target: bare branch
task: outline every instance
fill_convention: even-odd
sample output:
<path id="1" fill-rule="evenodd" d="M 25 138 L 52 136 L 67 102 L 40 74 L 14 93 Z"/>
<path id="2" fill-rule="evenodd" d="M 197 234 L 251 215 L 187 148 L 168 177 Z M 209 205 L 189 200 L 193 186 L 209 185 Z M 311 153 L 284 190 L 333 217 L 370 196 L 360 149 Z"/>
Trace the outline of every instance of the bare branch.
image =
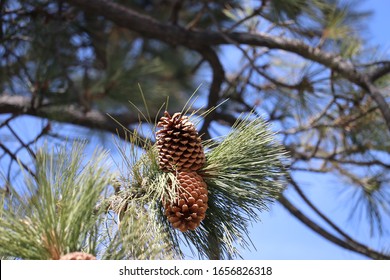
<path id="1" fill-rule="evenodd" d="M 37 110 L 32 108 L 30 98 L 21 96 L 2 95 L 4 96 L 0 96 L 0 114 L 10 113 L 13 114 L 25 114 L 45 118 L 49 118 L 55 121 L 68 123 L 83 126 L 89 128 L 96 128 L 117 134 L 118 127 L 112 119 L 103 112 L 93 109 L 88 112 L 84 113 L 82 108 L 77 105 L 59 105 L 53 106 L 47 105 Z M 124 126 L 127 126 L 134 123 L 138 123 L 139 120 L 136 114 L 126 113 L 111 114 L 112 117 Z"/>
<path id="2" fill-rule="evenodd" d="M 382 66 L 379 66 L 375 68 L 372 72 L 368 74 L 371 82 L 374 82 L 384 76 L 388 74 L 390 74 L 390 61 L 384 61 L 386 62 L 381 62 Z"/>
<path id="3" fill-rule="evenodd" d="M 382 259 L 389 260 L 390 256 L 374 250 L 364 245 L 362 245 L 354 241 L 350 240 L 344 240 L 332 234 L 326 230 L 310 219 L 305 215 L 290 202 L 286 197 L 282 195 L 279 199 L 279 201 L 289 212 L 314 231 L 328 240 L 344 248 L 361 254 L 373 259 Z"/>
<path id="4" fill-rule="evenodd" d="M 202 55 L 205 60 L 209 62 L 213 74 L 212 81 L 209 92 L 208 99 L 207 109 L 210 109 L 218 104 L 219 99 L 219 95 L 223 81 L 225 80 L 225 73 L 222 65 L 216 52 L 211 48 L 204 48 L 197 51 Z M 203 125 L 200 131 L 201 134 L 203 134 L 205 139 L 210 138 L 207 129 L 215 115 L 215 111 L 214 110 L 205 117 Z"/>
<path id="5" fill-rule="evenodd" d="M 6 154 L 8 154 L 12 161 L 14 161 L 21 164 L 24 169 L 31 175 L 34 177 L 36 177 L 36 176 L 32 170 L 29 167 L 19 160 L 17 156 L 5 146 L 0 142 L 0 148 L 3 149 Z"/>
<path id="6" fill-rule="evenodd" d="M 299 195 L 314 212 L 316 213 L 337 232 L 341 235 L 348 240 L 353 240 L 351 236 L 350 236 L 346 233 L 339 227 L 335 224 L 317 208 L 306 196 L 301 189 L 294 179 L 291 177 L 289 177 L 289 180 L 294 189 L 296 190 Z"/>
<path id="7" fill-rule="evenodd" d="M 21 146 L 18 150 L 15 154 L 19 151 L 19 149 L 23 149 L 23 148 L 27 150 L 31 157 L 32 156 L 34 158 L 36 157 L 35 154 L 29 146 L 25 143 L 24 142 L 12 127 L 8 124 L 7 123 L 7 127 L 9 130 L 11 132 L 21 145 Z"/>

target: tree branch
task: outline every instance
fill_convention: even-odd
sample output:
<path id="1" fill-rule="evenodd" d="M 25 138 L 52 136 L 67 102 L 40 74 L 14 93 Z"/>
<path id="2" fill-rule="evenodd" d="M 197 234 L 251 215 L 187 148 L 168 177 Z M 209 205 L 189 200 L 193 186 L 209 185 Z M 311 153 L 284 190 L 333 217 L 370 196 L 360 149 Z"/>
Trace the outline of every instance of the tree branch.
<path id="1" fill-rule="evenodd" d="M 262 33 L 226 32 L 226 33 L 211 31 L 189 30 L 172 24 L 160 22 L 151 17 L 142 14 L 122 5 L 106 0 L 97 0 L 93 1 L 83 0 L 67 0 L 67 2 L 78 6 L 84 10 L 101 15 L 119 25 L 135 32 L 141 33 L 145 37 L 156 39 L 172 45 L 181 45 L 186 46 L 192 49 L 200 49 L 214 45 L 231 44 L 232 41 L 241 44 L 266 47 L 273 49 L 280 49 L 292 52 L 336 70 L 346 76 L 352 78 L 356 79 L 356 72 L 353 66 L 350 62 L 344 60 L 339 56 L 321 51 L 320 49 L 309 46 L 300 41 L 281 37 L 272 36 Z"/>
<path id="2" fill-rule="evenodd" d="M 52 106 L 48 105 L 38 109 L 31 108 L 31 102 L 29 97 L 21 96 L 2 95 L 0 98 L 0 114 L 10 113 L 13 114 L 23 114 L 45 118 L 48 118 L 55 121 L 78 125 L 89 128 L 95 128 L 118 134 L 118 127 L 112 119 L 103 112 L 93 109 L 88 112 L 84 113 L 81 107 L 77 105 L 60 105 Z M 112 117 L 124 126 L 127 126 L 133 123 L 138 123 L 139 120 L 137 116 L 130 113 L 121 113 L 117 114 L 111 114 Z"/>
<path id="3" fill-rule="evenodd" d="M 229 32 L 190 30 L 172 24 L 160 22 L 151 17 L 142 14 L 122 5 L 106 0 L 97 0 L 93 1 L 83 0 L 67 0 L 67 2 L 78 6 L 82 9 L 105 17 L 118 25 L 133 31 L 140 33 L 145 37 L 156 39 L 172 45 L 182 45 L 195 50 L 203 49 L 212 46 L 227 44 L 231 44 L 232 41 L 241 44 L 264 47 L 271 49 L 279 49 L 294 53 L 308 59 L 323 65 L 337 72 L 351 82 L 363 88 L 370 94 L 377 104 L 390 131 L 390 108 L 381 94 L 370 82 L 370 76 L 359 73 L 352 63 L 335 54 L 325 52 L 315 47 L 310 46 L 301 41 L 296 40 L 283 37 L 272 36 L 264 33 Z"/>
<path id="4" fill-rule="evenodd" d="M 4 150 L 5 153 L 10 157 L 12 161 L 16 161 L 15 162 L 20 164 L 29 174 L 35 178 L 36 178 L 36 176 L 34 172 L 25 164 L 21 161 L 19 159 L 16 155 L 0 142 L 0 149 Z"/>
<path id="5" fill-rule="evenodd" d="M 212 78 L 212 82 L 209 90 L 208 99 L 207 109 L 210 109 L 216 106 L 219 100 L 221 87 L 223 82 L 225 79 L 225 73 L 222 65 L 217 54 L 212 48 L 208 47 L 209 48 L 204 48 L 197 50 L 202 56 L 210 65 L 213 74 Z M 215 115 L 215 110 L 212 110 L 205 118 L 201 129 L 200 130 L 200 134 L 203 134 L 205 139 L 211 138 L 208 132 L 208 128 Z"/>
<path id="6" fill-rule="evenodd" d="M 310 219 L 305 215 L 290 202 L 286 197 L 282 195 L 279 199 L 279 202 L 293 215 L 297 218 L 303 223 L 317 233 L 328 240 L 338 245 L 343 248 L 359 253 L 373 259 L 384 259 L 389 260 L 390 256 L 381 253 L 371 249 L 363 245 L 358 244 L 350 240 L 345 241 L 339 238 L 327 231 L 316 223 Z"/>
<path id="7" fill-rule="evenodd" d="M 375 82 L 376 81 L 382 77 L 390 73 L 390 61 L 385 61 L 381 63 L 383 65 L 377 67 L 370 73 L 369 74 L 369 78 L 371 82 Z"/>
<path id="8" fill-rule="evenodd" d="M 342 236 L 348 240 L 352 241 L 353 239 L 339 227 L 335 224 L 325 215 L 308 199 L 299 186 L 291 176 L 289 176 L 288 180 L 289 180 L 294 189 L 296 190 L 299 195 L 313 211 L 323 219 L 329 225 L 337 232 Z"/>

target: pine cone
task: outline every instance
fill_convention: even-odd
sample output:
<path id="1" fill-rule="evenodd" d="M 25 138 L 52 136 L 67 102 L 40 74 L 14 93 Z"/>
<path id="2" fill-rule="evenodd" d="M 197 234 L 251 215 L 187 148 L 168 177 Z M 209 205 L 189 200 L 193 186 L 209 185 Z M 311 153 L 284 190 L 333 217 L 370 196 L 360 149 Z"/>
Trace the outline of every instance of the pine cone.
<path id="1" fill-rule="evenodd" d="M 164 115 L 156 125 L 163 128 L 156 133 L 158 151 L 159 165 L 160 169 L 167 172 L 180 171 L 195 171 L 200 169 L 205 162 L 205 156 L 203 147 L 201 143 L 201 140 L 195 127 L 189 120 L 187 116 L 182 116 L 181 113 L 176 113 L 171 117 L 169 113 L 165 111 Z"/>
<path id="2" fill-rule="evenodd" d="M 173 227 L 178 229 L 183 232 L 187 231 L 188 229 L 195 230 L 200 224 L 200 222 L 204 219 L 207 208 L 208 195 L 207 186 L 202 177 L 195 172 L 186 172 L 184 171 L 177 174 L 177 178 L 179 187 L 177 191 L 178 193 L 178 198 L 172 202 L 169 201 L 165 203 L 165 214 Z"/>
<path id="3" fill-rule="evenodd" d="M 96 257 L 90 254 L 83 252 L 73 252 L 65 255 L 61 256 L 60 260 L 96 260 Z"/>

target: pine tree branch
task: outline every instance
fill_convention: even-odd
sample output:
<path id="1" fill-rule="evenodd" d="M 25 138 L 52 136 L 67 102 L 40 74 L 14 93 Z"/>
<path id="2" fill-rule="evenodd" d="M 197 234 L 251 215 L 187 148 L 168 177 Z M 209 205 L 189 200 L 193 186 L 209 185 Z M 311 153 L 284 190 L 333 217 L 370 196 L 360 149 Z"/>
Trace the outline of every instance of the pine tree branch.
<path id="1" fill-rule="evenodd" d="M 390 132 L 390 108 L 380 89 L 374 85 L 369 75 L 364 75 L 363 80 L 363 82 L 359 85 L 364 89 L 368 91 L 368 92 L 376 103 L 378 107 L 381 112 L 385 122 Z"/>
<path id="2" fill-rule="evenodd" d="M 300 41 L 287 38 L 273 36 L 263 33 L 230 32 L 226 33 L 211 31 L 190 30 L 174 25 L 160 22 L 151 17 L 142 14 L 122 5 L 110 1 L 104 0 L 89 1 L 87 0 L 68 0 L 67 2 L 78 6 L 84 10 L 101 15 L 119 25 L 135 32 L 141 33 L 145 37 L 156 39 L 172 45 L 182 45 L 194 49 L 201 49 L 205 47 L 227 44 L 231 44 L 232 41 L 242 44 L 265 47 L 272 49 L 280 49 L 292 52 L 336 70 L 346 76 L 352 78 L 356 78 L 353 65 L 349 62 L 344 60 L 339 56 L 321 51 L 320 49 L 309 46 Z"/>
<path id="3" fill-rule="evenodd" d="M 118 127 L 113 120 L 103 112 L 93 109 L 85 113 L 83 112 L 82 108 L 75 105 L 60 105 L 53 106 L 47 105 L 38 109 L 32 108 L 31 105 L 31 100 L 29 97 L 21 96 L 2 95 L 0 98 L 0 114 L 4 114 L 9 113 L 18 115 L 23 114 L 45 118 L 48 118 L 55 121 L 78 125 L 89 128 L 95 128 L 117 134 L 122 138 L 126 137 L 123 133 L 119 133 Z M 131 124 L 138 123 L 139 120 L 137 116 L 130 113 L 111 114 L 111 116 L 125 127 Z"/>
<path id="4" fill-rule="evenodd" d="M 202 56 L 210 65 L 213 74 L 212 78 L 212 82 L 209 90 L 208 99 L 207 109 L 211 109 L 217 105 L 219 101 L 221 86 L 225 79 L 225 72 L 217 54 L 211 47 L 206 47 L 208 48 L 204 48 L 197 50 Z M 201 129 L 199 134 L 204 135 L 204 139 L 209 139 L 210 137 L 208 132 L 208 128 L 211 122 L 215 116 L 215 110 L 212 110 L 205 118 Z"/>
<path id="5" fill-rule="evenodd" d="M 340 246 L 341 247 L 355 252 L 366 256 L 372 259 L 376 259 L 389 260 L 390 256 L 374 250 L 364 245 L 362 245 L 352 240 L 344 240 L 334 235 L 320 226 L 312 220 L 310 219 L 297 208 L 283 195 L 281 195 L 278 200 L 288 211 L 303 223 L 314 231 L 326 239 Z"/>
<path id="6" fill-rule="evenodd" d="M 283 50 L 294 53 L 308 59 L 323 65 L 337 72 L 351 82 L 363 88 L 370 94 L 377 104 L 390 132 L 390 109 L 386 101 L 379 90 L 372 85 L 369 75 L 360 73 L 352 63 L 335 54 L 325 52 L 318 48 L 310 46 L 301 41 L 278 36 L 274 36 L 259 32 L 258 33 L 230 32 L 190 30 L 172 24 L 159 22 L 153 18 L 135 11 L 122 5 L 110 1 L 104 0 L 89 1 L 87 0 L 68 0 L 67 2 L 78 6 L 84 10 L 101 15 L 119 25 L 132 31 L 140 33 L 145 37 L 156 39 L 172 45 L 182 45 L 192 49 L 201 49 L 207 47 L 235 43 Z"/>
<path id="7" fill-rule="evenodd" d="M 379 66 L 374 69 L 370 74 L 369 72 L 369 77 L 371 82 L 375 82 L 376 81 L 382 77 L 388 74 L 390 74 L 390 61 L 384 61 L 380 63 L 383 65 L 381 66 Z"/>
<path id="8" fill-rule="evenodd" d="M 149 38 L 156 39 L 171 45 L 182 45 L 201 54 L 209 63 L 213 74 L 209 95 L 208 108 L 215 106 L 220 98 L 220 90 L 225 78 L 222 66 L 215 48 L 220 45 L 233 45 L 237 47 L 241 44 L 250 44 L 251 40 L 256 43 L 252 46 L 265 47 L 266 50 L 287 50 L 327 66 L 333 70 L 353 83 L 360 86 L 371 95 L 377 104 L 381 104 L 380 108 L 389 128 L 390 117 L 388 105 L 381 91 L 373 82 L 389 73 L 390 65 L 384 64 L 370 72 L 357 72 L 357 66 L 332 54 L 327 53 L 317 48 L 313 48 L 301 41 L 275 37 L 264 33 L 249 33 L 224 31 L 222 29 L 210 31 L 184 29 L 177 25 L 159 21 L 120 5 L 106 0 L 89 1 L 79 0 L 71 0 L 67 2 L 86 4 L 85 12 L 92 14 L 90 10 L 97 15 L 107 16 L 107 7 L 99 7 L 93 12 L 93 6 L 98 6 L 103 3 L 113 6 L 122 7 L 124 12 L 123 23 L 127 24 L 130 19 L 134 23 L 130 26 L 123 25 L 129 30 L 139 32 Z M 45 108 L 30 108 L 33 102 L 26 102 L 27 106 L 18 108 L 15 114 L 28 114 L 52 119 L 69 123 L 73 123 L 68 120 L 62 120 L 64 117 L 63 112 L 76 118 L 75 124 L 82 125 L 91 128 L 97 128 L 101 121 L 99 116 L 97 122 L 92 118 L 99 115 L 103 120 L 105 113 L 97 111 L 96 115 L 82 112 L 78 107 L 72 105 L 55 107 L 50 105 Z M 206 131 L 210 122 L 220 115 L 208 116 L 203 127 Z M 124 116 L 122 122 L 121 117 L 112 116 L 127 126 L 128 120 Z M 118 15 L 118 11 L 113 9 L 111 14 L 113 23 L 117 21 L 113 18 Z M 112 121 L 109 127 L 114 129 L 113 131 L 101 128 L 111 132 L 118 133 Z M 89 118 L 88 124 L 80 124 L 84 118 Z M 0 114 L 3 105 L 0 95 Z M 310 156 L 315 157 L 317 149 Z M 134 118 L 133 123 L 137 123 L 138 118 Z M 361 69 L 374 69 L 370 67 Z M 170 35 L 167 38 L 167 30 Z M 127 16 L 132 13 L 133 17 Z M 239 22 L 234 26 L 239 26 Z M 316 207 L 312 207 L 315 212 Z M 24 147 L 23 143 L 19 141 Z"/>
<path id="9" fill-rule="evenodd" d="M 289 180 L 294 189 L 296 190 L 299 195 L 312 210 L 318 215 L 329 225 L 337 232 L 342 236 L 348 240 L 352 241 L 354 239 L 346 233 L 339 227 L 335 224 L 316 207 L 307 197 L 303 192 L 299 186 L 295 181 L 293 178 L 289 177 Z"/>

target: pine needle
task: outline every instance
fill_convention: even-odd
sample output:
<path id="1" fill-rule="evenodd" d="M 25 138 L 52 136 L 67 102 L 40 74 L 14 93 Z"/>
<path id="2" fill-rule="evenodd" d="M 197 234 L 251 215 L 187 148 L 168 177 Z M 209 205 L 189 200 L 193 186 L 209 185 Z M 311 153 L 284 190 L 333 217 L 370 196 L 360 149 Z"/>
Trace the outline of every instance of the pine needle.
<path id="1" fill-rule="evenodd" d="M 46 146 L 37 152 L 36 161 L 36 178 L 32 178 L 24 171 L 26 193 L 20 194 L 14 189 L 12 198 L 5 198 L 1 212 L 0 225 L 0 254 L 26 259 L 58 259 L 63 255 L 71 252 L 80 251 L 87 246 L 88 237 L 99 219 L 93 211 L 104 189 L 109 183 L 111 179 L 106 161 L 107 153 L 101 150 L 96 150 L 89 161 L 85 162 L 84 151 L 84 145 L 76 142 L 68 153 L 65 146 L 49 150 Z M 96 254 L 96 247 L 90 247 L 88 253 Z"/>
<path id="2" fill-rule="evenodd" d="M 274 201 L 284 188 L 282 179 L 285 173 L 286 154 L 281 145 L 275 141 L 275 136 L 265 122 L 252 114 L 250 114 L 234 125 L 230 134 L 213 149 L 208 141 L 204 147 L 211 150 L 206 154 L 207 159 L 206 165 L 200 172 L 205 179 L 209 190 L 209 207 L 202 228 L 196 231 L 184 234 L 186 239 L 189 239 L 204 257 L 208 255 L 209 241 L 204 239 L 205 232 L 221 241 L 220 248 L 222 255 L 226 258 L 232 258 L 240 255 L 235 247 L 236 242 L 247 249 L 252 244 L 248 236 L 248 227 L 250 222 L 259 219 L 259 212 L 268 210 L 268 205 Z"/>
<path id="3" fill-rule="evenodd" d="M 260 211 L 268 210 L 268 205 L 274 201 L 284 188 L 282 180 L 285 173 L 286 160 L 287 156 L 281 145 L 276 142 L 274 134 L 265 122 L 253 114 L 249 114 L 234 125 L 230 134 L 225 137 L 204 142 L 207 160 L 206 165 L 199 172 L 204 178 L 208 186 L 209 193 L 208 208 L 205 219 L 195 231 L 179 232 L 171 226 L 164 214 L 162 201 L 168 199 L 172 201 L 178 194 L 174 191 L 177 186 L 175 174 L 161 172 L 158 166 L 156 146 L 143 146 L 144 152 L 135 163 L 128 160 L 135 154 L 126 153 L 125 148 L 119 148 L 126 163 L 122 175 L 123 195 L 133 194 L 128 204 L 136 202 L 140 209 L 148 209 L 149 218 L 156 223 L 162 225 L 163 231 L 168 232 L 170 241 L 176 254 L 183 255 L 179 245 L 183 241 L 197 250 L 200 257 L 207 258 L 215 248 L 211 248 L 209 238 L 214 238 L 219 241 L 221 256 L 229 259 L 240 256 L 237 245 L 244 248 L 252 247 L 252 243 L 248 236 L 248 227 L 251 221 L 258 220 Z M 215 141 L 220 141 L 216 146 Z"/>

